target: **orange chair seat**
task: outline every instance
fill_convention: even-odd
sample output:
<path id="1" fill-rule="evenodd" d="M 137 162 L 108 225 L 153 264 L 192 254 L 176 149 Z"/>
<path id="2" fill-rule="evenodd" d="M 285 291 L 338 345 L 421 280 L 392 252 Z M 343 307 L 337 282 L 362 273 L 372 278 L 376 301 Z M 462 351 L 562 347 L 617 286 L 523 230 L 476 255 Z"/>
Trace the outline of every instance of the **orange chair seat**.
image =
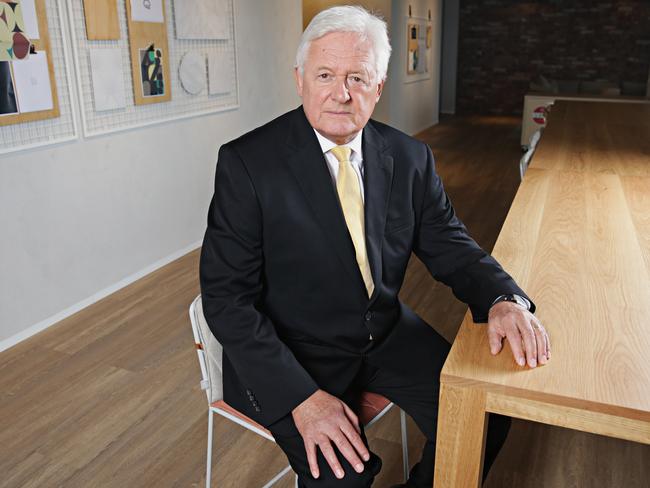
<path id="1" fill-rule="evenodd" d="M 371 421 L 389 405 L 390 401 L 381 395 L 364 391 L 361 398 L 357 413 L 362 424 L 366 425 Z M 271 436 L 270 431 L 232 407 L 222 400 L 211 403 L 211 407 L 228 413 L 238 418 L 247 424 L 261 430 Z"/>

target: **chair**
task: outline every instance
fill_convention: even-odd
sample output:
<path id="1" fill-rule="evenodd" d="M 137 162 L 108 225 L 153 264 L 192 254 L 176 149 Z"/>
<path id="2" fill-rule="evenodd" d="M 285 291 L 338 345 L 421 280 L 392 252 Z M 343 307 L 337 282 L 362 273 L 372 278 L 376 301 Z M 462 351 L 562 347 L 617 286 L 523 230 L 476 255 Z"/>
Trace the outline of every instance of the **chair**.
<path id="1" fill-rule="evenodd" d="M 520 179 L 523 180 L 526 171 L 529 165 L 537 145 L 540 139 L 543 128 L 539 128 L 532 136 L 527 150 L 520 160 L 520 166 L 519 164 L 520 174 Z"/>
<path id="2" fill-rule="evenodd" d="M 195 298 L 190 307 L 189 313 L 202 376 L 201 386 L 206 392 L 209 410 L 206 479 L 206 488 L 210 488 L 211 476 L 211 468 L 213 425 L 213 414 L 218 414 L 271 441 L 275 441 L 271 433 L 262 426 L 233 408 L 223 401 L 222 364 L 222 347 L 211 332 L 203 314 L 201 295 Z M 370 427 L 388 412 L 395 405 L 381 395 L 365 392 L 362 396 L 359 406 L 356 410 L 360 420 L 366 427 Z M 404 479 L 408 479 L 408 449 L 405 413 L 400 409 L 400 417 Z M 292 468 L 288 465 L 262 487 L 271 487 Z M 294 485 L 298 486 L 297 475 Z"/>

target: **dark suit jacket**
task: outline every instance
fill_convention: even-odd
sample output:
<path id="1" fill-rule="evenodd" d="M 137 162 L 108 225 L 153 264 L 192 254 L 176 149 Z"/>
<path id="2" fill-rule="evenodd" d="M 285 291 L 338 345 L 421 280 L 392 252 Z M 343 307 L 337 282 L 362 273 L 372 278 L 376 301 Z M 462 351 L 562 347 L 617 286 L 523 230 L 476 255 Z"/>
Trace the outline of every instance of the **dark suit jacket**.
<path id="1" fill-rule="evenodd" d="M 266 426 L 288 414 L 319 387 L 337 396 L 350 385 L 364 357 L 370 356 L 379 364 L 405 374 L 430 374 L 427 362 L 439 360 L 431 348 L 433 329 L 397 299 L 411 253 L 415 252 L 435 278 L 450 286 L 457 298 L 469 304 L 475 321 L 486 321 L 490 304 L 501 294 L 513 293 L 526 296 L 505 271 L 469 237 L 464 226 L 458 219 L 435 171 L 433 155 L 427 145 L 383 124 L 370 120 L 363 132 L 366 245 L 375 287 L 372 297 L 368 298 L 335 188 L 316 137 L 300 107 L 221 147 L 216 170 L 215 184 L 201 256 L 200 277 L 204 314 L 213 334 L 224 345 L 224 401 Z"/>

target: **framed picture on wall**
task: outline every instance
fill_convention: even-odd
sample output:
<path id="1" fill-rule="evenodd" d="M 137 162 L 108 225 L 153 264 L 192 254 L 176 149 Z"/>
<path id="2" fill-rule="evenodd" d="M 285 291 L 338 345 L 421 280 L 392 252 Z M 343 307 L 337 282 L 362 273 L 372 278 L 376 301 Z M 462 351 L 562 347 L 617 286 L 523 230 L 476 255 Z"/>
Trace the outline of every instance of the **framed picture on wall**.
<path id="1" fill-rule="evenodd" d="M 429 73 L 430 69 L 432 44 L 432 23 L 426 18 L 406 17 L 406 81 L 408 82 L 429 79 L 430 75 Z"/>

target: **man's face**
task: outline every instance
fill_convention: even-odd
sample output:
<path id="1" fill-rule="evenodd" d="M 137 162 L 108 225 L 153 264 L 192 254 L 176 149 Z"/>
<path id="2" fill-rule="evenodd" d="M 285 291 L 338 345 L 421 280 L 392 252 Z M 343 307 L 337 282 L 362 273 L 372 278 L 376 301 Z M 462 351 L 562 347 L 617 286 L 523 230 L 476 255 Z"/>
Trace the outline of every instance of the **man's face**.
<path id="1" fill-rule="evenodd" d="M 313 41 L 310 46 L 302 75 L 297 68 L 295 73 L 298 93 L 302 98 L 305 114 L 312 127 L 325 137 L 340 145 L 349 142 L 367 123 L 381 94 L 383 82 L 379 80 L 375 68 L 375 60 L 370 41 L 361 39 L 358 34 L 347 32 L 333 32 Z"/>

